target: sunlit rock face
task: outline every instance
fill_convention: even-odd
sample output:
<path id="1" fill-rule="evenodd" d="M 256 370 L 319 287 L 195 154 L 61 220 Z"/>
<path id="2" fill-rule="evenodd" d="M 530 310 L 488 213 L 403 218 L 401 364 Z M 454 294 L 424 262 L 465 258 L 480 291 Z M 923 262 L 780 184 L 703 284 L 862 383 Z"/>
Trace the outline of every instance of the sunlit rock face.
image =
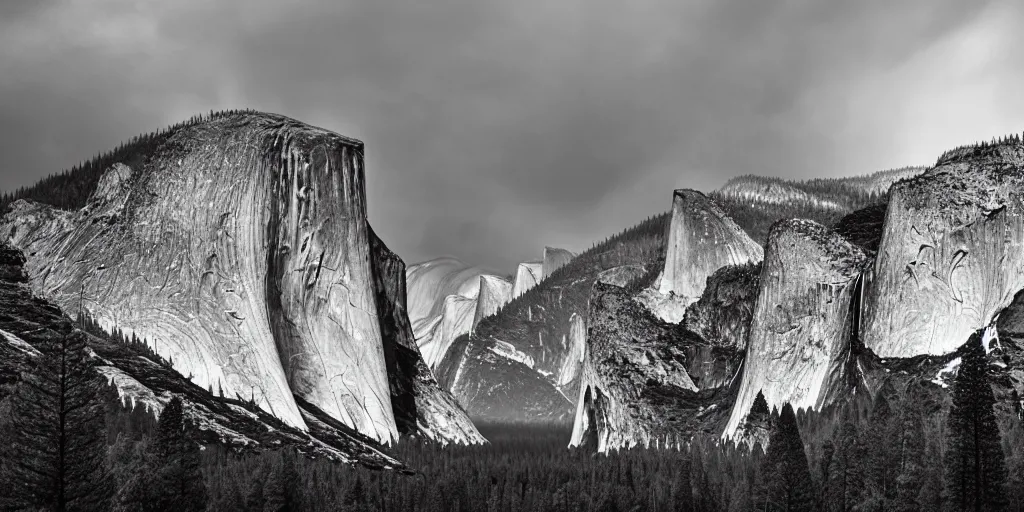
<path id="1" fill-rule="evenodd" d="M 760 261 L 763 256 L 762 247 L 755 242 L 714 202 L 698 191 L 682 189 L 674 191 L 671 223 L 664 270 L 658 291 L 663 294 L 674 294 L 684 308 L 701 296 L 708 277 L 717 270 L 725 266 Z"/>
<path id="2" fill-rule="evenodd" d="M 512 297 L 515 298 L 520 296 L 530 289 L 536 286 L 543 278 L 543 262 L 525 262 L 518 265 L 513 284 L 513 288 Z"/>
<path id="3" fill-rule="evenodd" d="M 3 219 L 0 233 L 25 252 L 32 289 L 73 313 L 81 303 L 106 328 L 118 328 L 146 339 L 164 357 L 173 360 L 176 369 L 202 387 L 223 388 L 226 394 L 250 398 L 291 426 L 307 428 L 292 394 L 370 437 L 387 443 L 396 436 L 370 263 L 366 221 L 362 143 L 273 114 L 242 113 L 220 116 L 176 131 L 142 169 L 115 168 L 108 172 L 87 208 L 66 214 L 20 200 Z"/>
<path id="4" fill-rule="evenodd" d="M 417 343 L 429 368 L 434 369 L 445 356 L 453 343 L 459 336 L 467 334 L 471 331 L 477 307 L 477 299 L 458 295 L 449 295 L 443 299 L 440 313 L 428 324 L 424 325 L 416 334 Z"/>
<path id="5" fill-rule="evenodd" d="M 371 246 L 371 260 L 377 294 L 377 301 L 394 416 L 399 433 L 433 440 L 441 443 L 478 444 L 486 442 L 464 411 L 449 392 L 441 388 L 423 359 L 417 346 L 406 310 L 406 276 L 404 262 L 375 235 L 371 229 L 369 235 Z"/>
<path id="6" fill-rule="evenodd" d="M 409 317 L 416 333 L 421 332 L 424 326 L 434 321 L 441 312 L 446 296 L 455 295 L 475 299 L 479 292 L 479 276 L 487 273 L 481 268 L 471 266 L 455 258 L 443 257 L 412 265 L 407 268 L 406 273 L 408 292 Z"/>
<path id="7" fill-rule="evenodd" d="M 641 446 L 672 446 L 688 438 L 692 422 L 697 420 L 693 404 L 698 402 L 697 387 L 687 374 L 684 335 L 681 329 L 659 321 L 621 288 L 596 282 L 591 297 L 586 344 L 571 446 L 580 446 L 595 442 L 598 451 Z"/>
<path id="8" fill-rule="evenodd" d="M 832 231 L 812 221 L 795 219 L 778 222 L 770 231 L 760 281 L 760 288 L 752 322 L 740 389 L 724 435 L 731 435 L 750 409 L 758 391 L 762 391 L 770 407 L 781 407 L 788 402 L 795 408 L 820 408 L 846 389 L 845 370 L 849 356 L 855 292 L 862 272 L 870 262 L 863 251 Z"/>
<path id="9" fill-rule="evenodd" d="M 304 431 L 290 426 L 263 410 L 231 397 L 220 397 L 196 385 L 147 350 L 93 330 L 87 321 L 73 322 L 60 308 L 36 296 L 27 285 L 28 277 L 23 270 L 25 259 L 22 252 L 0 241 L 0 400 L 6 397 L 24 376 L 35 369 L 31 359 L 43 356 L 37 349 L 66 337 L 83 336 L 98 379 L 93 382 L 101 396 L 115 397 L 123 406 L 158 417 L 172 398 L 177 397 L 183 401 L 183 417 L 190 427 L 187 433 L 188 437 L 204 445 L 217 444 L 235 453 L 257 453 L 266 450 L 295 450 L 312 458 L 352 464 L 359 463 L 369 468 L 406 470 L 402 464 L 379 450 L 379 446 L 306 403 L 298 405 L 309 428 Z M 84 324 L 91 335 L 78 329 Z"/>
<path id="10" fill-rule="evenodd" d="M 574 313 L 570 319 L 570 330 L 566 340 L 565 357 L 558 375 L 557 384 L 566 396 L 575 396 L 576 390 L 572 384 L 577 381 L 584 361 L 587 331 L 585 322 L 582 317 Z"/>
<path id="11" fill-rule="evenodd" d="M 489 275 L 480 275 L 479 291 L 472 327 L 475 328 L 479 322 L 485 318 L 494 314 L 512 298 L 512 284 L 507 280 L 497 276 Z"/>
<path id="12" fill-rule="evenodd" d="M 406 279 L 408 288 L 407 299 L 409 307 L 409 315 L 415 338 L 426 363 L 433 370 L 456 338 L 471 331 L 477 307 L 477 300 L 480 290 L 480 276 L 485 275 L 482 269 L 470 266 L 454 258 L 444 257 L 413 265 L 406 270 Z"/>
<path id="13" fill-rule="evenodd" d="M 1024 185 L 1024 145 L 1002 144 L 983 148 L 969 148 L 945 154 L 926 174 L 893 185 L 877 258 L 870 281 L 864 315 L 863 342 L 880 357 L 907 357 L 923 354 L 943 354 L 955 350 L 977 329 L 987 326 L 1024 286 L 1024 208 L 1019 197 Z"/>
<path id="14" fill-rule="evenodd" d="M 546 247 L 544 249 L 541 279 L 551 276 L 557 269 L 562 267 L 574 258 L 575 254 L 567 250 L 558 248 Z"/>

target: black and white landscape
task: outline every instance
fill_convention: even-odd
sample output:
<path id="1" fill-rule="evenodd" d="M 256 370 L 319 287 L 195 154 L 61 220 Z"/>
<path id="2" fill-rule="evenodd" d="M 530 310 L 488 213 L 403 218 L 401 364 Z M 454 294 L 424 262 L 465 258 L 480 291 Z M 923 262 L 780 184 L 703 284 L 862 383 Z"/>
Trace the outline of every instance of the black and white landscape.
<path id="1" fill-rule="evenodd" d="M 243 4 L 233 1 L 167 4 L 43 1 L 0 5 L 0 372 L 0 510 L 117 511 L 1024 511 L 1024 105 L 1013 88 L 1024 76 L 1013 58 L 1024 10 L 1015 2 L 816 5 L 682 2 L 501 4 L 492 2 Z"/>

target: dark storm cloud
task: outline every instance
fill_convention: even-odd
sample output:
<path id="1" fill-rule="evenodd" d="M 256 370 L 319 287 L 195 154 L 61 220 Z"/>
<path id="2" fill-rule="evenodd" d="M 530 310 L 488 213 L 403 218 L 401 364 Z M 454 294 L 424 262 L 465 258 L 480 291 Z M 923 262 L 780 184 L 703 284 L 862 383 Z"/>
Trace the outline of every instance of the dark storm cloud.
<path id="1" fill-rule="evenodd" d="M 509 271 L 517 261 L 538 258 L 544 244 L 578 249 L 668 207 L 672 187 L 712 189 L 734 174 L 754 173 L 797 177 L 861 173 L 932 158 L 942 146 L 907 146 L 928 116 L 918 112 L 931 96 L 943 99 L 935 110 L 963 118 L 968 100 L 986 85 L 951 73 L 944 67 L 963 65 L 935 54 L 971 43 L 986 51 L 1018 40 L 980 38 L 979 33 L 1016 34 L 997 20 L 1021 13 L 1013 3 L 918 0 L 906 2 L 706 2 L 589 0 L 506 2 L 449 0 L 426 2 L 385 1 L 316 3 L 174 2 L 23 3 L 0 10 L 7 27 L 0 39 L 0 112 L 3 116 L 0 163 L 4 188 L 27 183 L 131 136 L 212 108 L 250 107 L 283 113 L 366 141 L 370 219 L 384 239 L 409 262 L 446 254 Z M 1022 117 L 1007 117 L 1008 105 L 972 104 L 970 122 L 942 137 L 991 136 Z M 1007 73 L 985 69 L 987 80 L 1007 80 Z M 961 81 L 937 87 L 936 79 Z"/>

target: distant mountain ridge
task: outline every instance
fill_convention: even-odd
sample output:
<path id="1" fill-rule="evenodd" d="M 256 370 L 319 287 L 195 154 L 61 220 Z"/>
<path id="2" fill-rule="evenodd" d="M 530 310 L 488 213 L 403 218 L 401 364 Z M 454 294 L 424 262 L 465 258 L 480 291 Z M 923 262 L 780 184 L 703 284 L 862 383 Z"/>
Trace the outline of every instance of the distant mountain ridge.
<path id="1" fill-rule="evenodd" d="M 748 175 L 732 178 L 718 190 L 708 194 L 756 241 L 764 245 L 767 240 L 768 229 L 777 221 L 788 218 L 807 218 L 829 227 L 851 212 L 886 201 L 887 192 L 893 183 L 924 173 L 925 167 L 905 167 L 877 172 L 868 175 L 838 178 L 825 178 L 800 181 L 771 177 Z"/>

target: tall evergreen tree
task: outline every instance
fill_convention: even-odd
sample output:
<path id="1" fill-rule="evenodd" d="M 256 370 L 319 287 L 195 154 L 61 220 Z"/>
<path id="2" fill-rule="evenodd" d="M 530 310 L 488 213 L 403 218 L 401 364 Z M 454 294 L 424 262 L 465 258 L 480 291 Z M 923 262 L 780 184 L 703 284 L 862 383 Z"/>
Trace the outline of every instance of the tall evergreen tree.
<path id="1" fill-rule="evenodd" d="M 885 392 L 880 390 L 875 397 L 868 428 L 864 431 L 865 479 L 865 508 L 869 510 L 887 510 L 891 508 L 890 503 L 895 499 L 896 483 L 902 457 L 900 439 L 896 429 L 897 419 L 891 408 Z"/>
<path id="2" fill-rule="evenodd" d="M 757 504 L 760 510 L 793 512 L 814 510 L 816 503 L 814 484 L 793 408 L 788 402 L 783 408 L 772 432 L 767 452 L 763 462 L 762 471 L 765 485 Z"/>
<path id="3" fill-rule="evenodd" d="M 207 490 L 200 469 L 201 464 L 198 445 L 186 436 L 182 401 L 176 395 L 164 408 L 160 415 L 155 439 L 151 444 L 141 469 L 119 494 L 118 508 L 123 510 L 158 511 L 172 510 L 190 512 L 205 510 L 207 503 Z"/>
<path id="4" fill-rule="evenodd" d="M 925 435 L 921 410 L 917 401 L 913 399 L 904 400 L 904 407 L 900 415 L 899 442 L 900 462 L 895 485 L 896 489 L 894 507 L 897 512 L 914 512 L 922 510 L 918 496 L 924 483 L 925 447 Z"/>
<path id="5" fill-rule="evenodd" d="M 945 461 L 945 492 L 948 503 L 954 510 L 975 511 L 1001 511 L 1006 505 L 1006 470 L 1000 435 L 993 408 L 995 400 L 989 380 L 987 355 L 982 344 L 980 333 L 975 332 L 967 343 L 956 377 L 952 395 L 952 403 L 947 420 L 948 448 Z"/>
<path id="6" fill-rule="evenodd" d="M 10 398 L 10 439 L 0 447 L 0 480 L 8 497 L 3 506 L 13 508 L 39 508 L 56 511 L 75 510 L 106 510 L 109 506 L 111 484 L 106 464 L 106 439 L 104 406 L 99 393 L 103 383 L 87 354 L 86 335 L 77 329 L 57 336 L 35 346 L 42 354 L 33 360 Z"/>
<path id="7" fill-rule="evenodd" d="M 155 450 L 158 465 L 155 476 L 162 491 L 158 501 L 165 503 L 179 511 L 186 512 L 206 510 L 207 493 L 203 476 L 200 471 L 200 454 L 198 445 L 186 436 L 182 400 L 176 396 L 168 404 L 160 415 Z"/>

